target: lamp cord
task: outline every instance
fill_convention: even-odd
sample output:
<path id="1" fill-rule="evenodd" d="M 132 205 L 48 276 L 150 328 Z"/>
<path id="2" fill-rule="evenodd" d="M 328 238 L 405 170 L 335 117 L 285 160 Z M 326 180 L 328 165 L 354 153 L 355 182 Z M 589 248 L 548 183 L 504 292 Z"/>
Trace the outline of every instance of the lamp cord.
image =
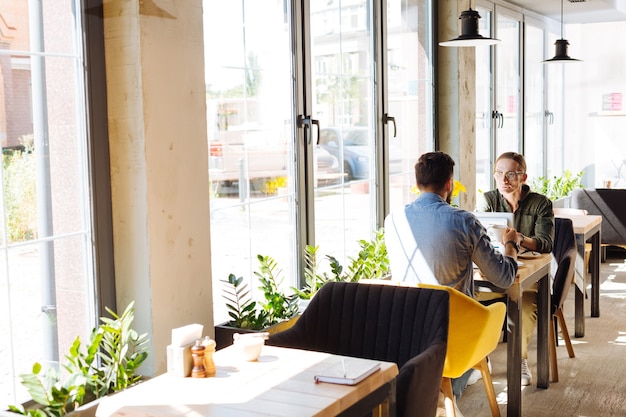
<path id="1" fill-rule="evenodd" d="M 563 0 L 561 0 L 561 39 L 563 39 Z"/>

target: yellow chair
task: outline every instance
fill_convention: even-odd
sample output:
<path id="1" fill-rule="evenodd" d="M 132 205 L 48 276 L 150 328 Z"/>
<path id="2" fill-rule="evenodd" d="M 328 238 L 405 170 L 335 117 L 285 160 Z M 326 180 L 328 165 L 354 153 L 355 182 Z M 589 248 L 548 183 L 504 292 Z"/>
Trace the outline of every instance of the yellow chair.
<path id="1" fill-rule="evenodd" d="M 456 417 L 451 379 L 459 377 L 472 368 L 477 369 L 481 372 L 492 415 L 498 417 L 500 414 L 487 362 L 487 357 L 498 345 L 506 312 L 506 307 L 504 303 L 495 303 L 486 307 L 472 298 L 450 287 L 424 284 L 418 284 L 419 287 L 439 289 L 448 291 L 450 295 L 450 313 L 448 337 L 448 345 L 441 385 L 441 389 L 445 397 L 446 415 Z"/>

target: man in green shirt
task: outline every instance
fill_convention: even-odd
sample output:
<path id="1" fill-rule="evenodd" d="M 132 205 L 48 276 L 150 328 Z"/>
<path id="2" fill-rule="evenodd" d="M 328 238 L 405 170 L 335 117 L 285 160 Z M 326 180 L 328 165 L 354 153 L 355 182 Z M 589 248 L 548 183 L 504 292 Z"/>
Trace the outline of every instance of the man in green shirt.
<path id="1" fill-rule="evenodd" d="M 525 182 L 527 178 L 525 160 L 522 155 L 514 152 L 505 152 L 497 158 L 494 171 L 497 189 L 484 193 L 484 199 L 478 203 L 477 211 L 506 212 L 514 212 L 514 227 L 519 232 L 521 250 L 529 250 L 544 253 L 548 253 L 552 251 L 554 239 L 554 217 L 552 201 L 545 196 L 531 191 L 529 186 Z M 532 381 L 532 375 L 527 365 L 528 346 L 537 321 L 537 284 L 523 292 L 522 305 L 522 337 L 521 341 L 522 355 L 522 385 L 529 385 Z"/>

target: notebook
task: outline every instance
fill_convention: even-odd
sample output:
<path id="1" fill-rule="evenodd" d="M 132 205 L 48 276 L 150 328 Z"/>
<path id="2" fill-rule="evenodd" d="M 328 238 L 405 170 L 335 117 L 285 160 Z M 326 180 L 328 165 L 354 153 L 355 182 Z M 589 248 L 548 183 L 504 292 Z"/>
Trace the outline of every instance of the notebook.
<path id="1" fill-rule="evenodd" d="M 380 369 L 380 362 L 368 359 L 348 357 L 343 357 L 341 361 L 334 363 L 313 377 L 316 383 L 323 382 L 347 385 L 353 385 L 357 384 Z"/>

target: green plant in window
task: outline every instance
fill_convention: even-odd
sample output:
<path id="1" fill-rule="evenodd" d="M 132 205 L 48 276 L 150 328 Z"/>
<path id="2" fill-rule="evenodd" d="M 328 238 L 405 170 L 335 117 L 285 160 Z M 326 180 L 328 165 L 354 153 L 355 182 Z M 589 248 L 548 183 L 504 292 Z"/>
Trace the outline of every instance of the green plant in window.
<path id="1" fill-rule="evenodd" d="M 272 257 L 268 256 L 256 255 L 259 262 L 259 270 L 253 273 L 259 278 L 264 295 L 265 303 L 262 303 L 263 310 L 267 313 L 267 325 L 272 325 L 295 316 L 298 311 L 298 306 L 297 302 L 298 298 L 296 294 L 287 295 L 279 289 L 283 280 L 282 275 L 277 263 Z"/>
<path id="2" fill-rule="evenodd" d="M 75 339 L 65 357 L 67 361 L 61 370 L 53 368 L 44 369 L 41 364 L 35 363 L 30 374 L 20 374 L 22 384 L 38 406 L 26 409 L 23 405 L 9 406 L 9 410 L 21 414 L 39 417 L 48 416 L 57 417 L 65 415 L 84 403 L 111 393 L 119 391 L 138 381 L 141 377 L 136 374 L 137 368 L 144 362 L 148 355 L 147 348 L 148 339 L 146 334 L 139 335 L 131 326 L 134 319 L 134 303 L 131 302 L 120 317 L 108 308 L 106 309 L 113 318 L 100 317 L 101 324 L 92 331 L 89 342 L 83 351 L 79 336 Z"/>
<path id="3" fill-rule="evenodd" d="M 225 285 L 223 289 L 228 313 L 232 320 L 228 322 L 228 326 L 244 329 L 259 330 L 264 328 L 266 315 L 257 311 L 257 303 L 253 301 L 249 290 L 247 284 L 243 282 L 243 277 L 237 277 L 231 273 L 227 280 L 221 280 Z"/>
<path id="4" fill-rule="evenodd" d="M 530 188 L 535 191 L 546 196 L 553 201 L 570 195 L 575 188 L 582 188 L 582 182 L 583 170 L 576 174 L 566 169 L 561 176 L 554 176 L 551 178 L 543 177 L 539 177 L 530 183 Z"/>
<path id="5" fill-rule="evenodd" d="M 35 156 L 32 146 L 25 146 L 23 150 L 4 150 L 3 158 L 4 201 L 7 219 L 7 231 L 10 241 L 16 242 L 35 239 L 37 231 L 37 213 L 35 175 Z"/>

